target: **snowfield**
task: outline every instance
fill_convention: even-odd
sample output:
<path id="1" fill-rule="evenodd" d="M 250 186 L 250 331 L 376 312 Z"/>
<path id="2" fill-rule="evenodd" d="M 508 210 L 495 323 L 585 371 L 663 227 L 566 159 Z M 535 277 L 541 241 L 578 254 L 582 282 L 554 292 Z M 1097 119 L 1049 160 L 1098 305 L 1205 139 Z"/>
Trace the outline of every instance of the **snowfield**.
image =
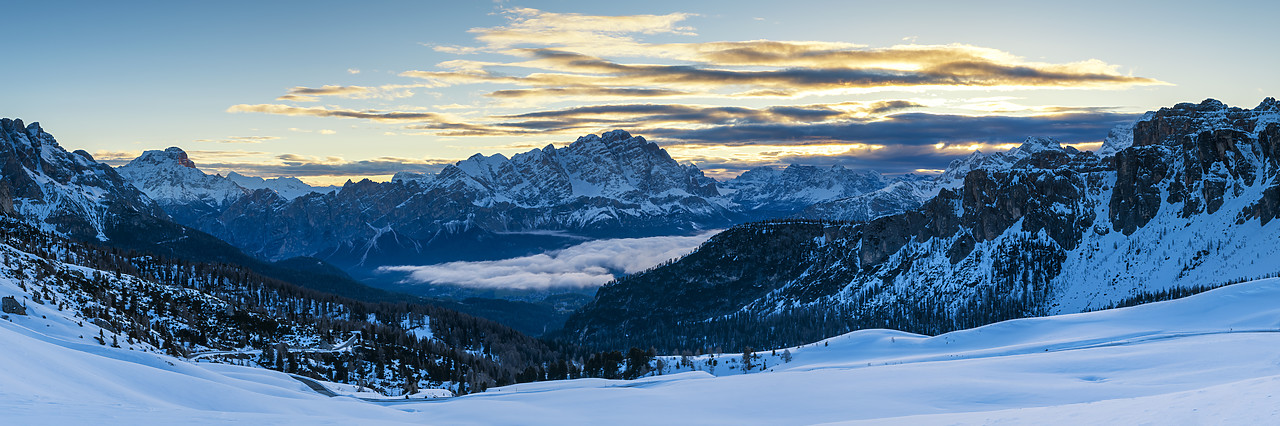
<path id="1" fill-rule="evenodd" d="M 1266 279 L 1229 286 L 1184 299 L 1116 310 L 1009 321 L 932 337 L 886 330 L 864 330 L 799 347 L 757 353 L 767 370 L 742 374 L 739 354 L 718 354 L 715 371 L 706 371 L 709 356 L 693 359 L 696 368 L 632 381 L 592 379 L 512 385 L 462 397 L 429 401 L 366 402 L 347 397 L 325 398 L 285 374 L 261 369 L 186 361 L 152 353 L 107 347 L 75 336 L 80 327 L 37 315 L 0 320 L 0 411 L 8 424 L 175 424 L 268 423 L 297 424 L 822 424 L 1095 424 L 1099 423 L 1212 424 L 1276 424 L 1280 417 L 1280 279 Z"/>

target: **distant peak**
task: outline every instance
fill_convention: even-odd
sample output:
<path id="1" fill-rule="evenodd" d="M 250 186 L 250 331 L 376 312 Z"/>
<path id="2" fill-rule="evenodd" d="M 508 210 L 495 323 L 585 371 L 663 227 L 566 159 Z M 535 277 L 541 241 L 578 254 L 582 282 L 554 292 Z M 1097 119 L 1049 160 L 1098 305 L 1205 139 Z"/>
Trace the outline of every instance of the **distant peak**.
<path id="1" fill-rule="evenodd" d="M 1280 111 L 1280 103 L 1273 97 L 1267 97 L 1254 109 L 1257 111 Z"/>
<path id="2" fill-rule="evenodd" d="M 1018 149 L 1024 152 L 1036 152 L 1048 150 L 1062 150 L 1062 148 L 1059 141 L 1050 137 L 1035 137 L 1033 136 L 1026 139 Z"/>
<path id="3" fill-rule="evenodd" d="M 51 143 L 56 145 L 51 136 L 45 133 L 38 122 L 33 122 L 27 125 L 20 119 L 1 118 L 0 121 L 0 132 L 14 135 L 23 134 L 29 139 L 35 141 L 40 141 L 36 143 Z"/>
<path id="4" fill-rule="evenodd" d="M 1199 104 L 1199 109 L 1204 110 L 1210 110 L 1223 109 L 1227 108 L 1227 105 L 1215 99 L 1207 98 Z"/>
<path id="5" fill-rule="evenodd" d="M 609 143 L 613 142 L 620 141 L 632 138 L 632 135 L 628 132 L 624 130 L 619 129 L 603 133 L 601 137 L 604 142 Z"/>
<path id="6" fill-rule="evenodd" d="M 619 129 L 606 132 L 598 136 L 594 134 L 589 134 L 578 138 L 574 143 L 588 143 L 598 141 L 608 145 L 616 144 L 619 142 L 634 140 L 642 143 L 647 143 L 643 137 L 635 136 L 624 130 Z"/>
<path id="7" fill-rule="evenodd" d="M 195 163 L 191 161 L 185 151 L 177 147 L 171 147 L 164 150 L 150 150 L 146 151 L 133 162 L 156 164 L 158 165 L 171 164 L 175 164 L 189 168 L 196 168 Z"/>
<path id="8" fill-rule="evenodd" d="M 1176 110 L 1194 112 L 1200 112 L 1222 110 L 1226 109 L 1229 107 L 1217 99 L 1208 98 L 1198 104 L 1187 102 L 1177 104 L 1171 109 Z"/>

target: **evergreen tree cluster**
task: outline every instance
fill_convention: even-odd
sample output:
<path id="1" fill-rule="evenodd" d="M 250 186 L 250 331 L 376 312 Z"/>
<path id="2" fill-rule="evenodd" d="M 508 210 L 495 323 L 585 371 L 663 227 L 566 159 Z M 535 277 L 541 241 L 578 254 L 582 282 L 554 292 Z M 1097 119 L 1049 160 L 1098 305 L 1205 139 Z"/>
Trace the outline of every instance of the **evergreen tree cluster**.
<path id="1" fill-rule="evenodd" d="M 5 269 L 33 293 L 33 302 L 65 304 L 66 309 L 134 344 L 184 357 L 213 351 L 228 352 L 203 359 L 264 367 L 324 380 L 363 385 L 392 396 L 409 393 L 424 387 L 445 387 L 462 394 L 526 380 L 569 377 L 574 362 L 542 342 L 495 322 L 435 306 L 405 302 L 366 302 L 317 291 L 265 276 L 235 264 L 194 262 L 71 241 L 8 218 L 0 218 L 0 241 L 17 251 L 4 250 Z M 359 344 L 351 351 L 324 352 L 323 347 L 359 334 Z M 93 268 L 90 272 L 61 264 Z M 432 338 L 418 338 L 416 334 L 429 332 Z M 114 338 L 104 335 L 100 341 L 105 344 Z"/>

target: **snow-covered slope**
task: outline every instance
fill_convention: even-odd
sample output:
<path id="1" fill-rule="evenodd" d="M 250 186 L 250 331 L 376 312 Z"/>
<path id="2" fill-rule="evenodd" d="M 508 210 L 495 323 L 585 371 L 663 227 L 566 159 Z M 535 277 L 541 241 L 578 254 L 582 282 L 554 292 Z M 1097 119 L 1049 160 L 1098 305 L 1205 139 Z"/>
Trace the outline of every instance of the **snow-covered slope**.
<path id="1" fill-rule="evenodd" d="M 484 321 L 446 308 L 409 301 L 393 304 L 365 303 L 288 284 L 231 263 L 208 264 L 85 245 L 46 233 L 11 218 L 0 216 L 0 295 L 4 311 L 0 321 L 23 325 L 55 339 L 79 346 L 97 347 L 94 354 L 108 347 L 281 371 L 336 382 L 361 385 L 365 391 L 401 397 L 428 389 L 453 392 L 473 392 L 492 386 L 516 383 L 516 376 L 529 366 L 554 364 L 557 356 L 545 344 L 491 321 Z M 325 279 L 321 273 L 302 276 Z M 10 349 L 0 344 L 0 353 Z"/>
<path id="2" fill-rule="evenodd" d="M 946 182 L 936 177 L 909 174 L 892 179 L 889 184 L 876 190 L 850 197 L 811 204 L 792 217 L 820 220 L 866 221 L 881 217 L 900 213 L 920 207 L 923 203 L 936 195 Z"/>
<path id="3" fill-rule="evenodd" d="M 36 318 L 0 322 L 0 364 L 0 409 L 12 423 L 74 423 L 90 418 L 101 424 L 178 423 L 357 424 L 722 424 L 727 423 L 780 425 L 848 422 L 855 424 L 1050 424 L 1185 423 L 1273 424 L 1279 416 L 1273 400 L 1280 394 L 1280 372 L 1274 351 L 1280 340 L 1280 280 L 1270 279 L 1235 285 L 1179 300 L 1102 312 L 1010 321 L 932 337 L 885 330 L 865 330 L 798 347 L 760 352 L 755 362 L 769 368 L 742 375 L 740 353 L 715 354 L 714 375 L 708 373 L 710 356 L 690 357 L 699 370 L 648 377 L 632 381 L 595 379 L 520 384 L 456 398 L 426 402 L 369 403 L 349 398 L 323 398 L 282 373 L 245 367 L 188 362 L 163 355 L 79 343 L 77 337 L 55 330 L 54 321 Z M 665 358 L 667 365 L 680 364 L 679 358 Z"/>

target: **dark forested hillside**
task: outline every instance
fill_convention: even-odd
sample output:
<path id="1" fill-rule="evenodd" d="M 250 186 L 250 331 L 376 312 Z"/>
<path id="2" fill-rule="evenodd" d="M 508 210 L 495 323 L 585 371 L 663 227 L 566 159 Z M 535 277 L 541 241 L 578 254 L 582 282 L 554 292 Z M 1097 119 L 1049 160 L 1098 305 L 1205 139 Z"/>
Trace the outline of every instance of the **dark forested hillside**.
<path id="1" fill-rule="evenodd" d="M 35 293 L 30 303 L 52 303 L 108 330 L 119 333 L 119 337 L 102 336 L 101 344 L 140 344 L 183 357 L 215 352 L 226 352 L 208 357 L 223 362 L 252 364 L 336 382 L 358 383 L 395 396 L 424 387 L 441 387 L 464 393 L 513 382 L 528 369 L 540 374 L 521 376 L 527 380 L 548 378 L 547 366 L 566 365 L 566 358 L 541 342 L 495 322 L 425 304 L 359 301 L 294 285 L 234 264 L 195 262 L 116 248 L 90 245 L 58 237 L 10 218 L 0 218 L 0 241 L 4 254 L 4 274 Z M 329 353 L 322 350 L 346 339 L 358 332 L 358 346 L 352 351 Z M 570 371 L 553 369 L 551 378 L 568 378 Z"/>

